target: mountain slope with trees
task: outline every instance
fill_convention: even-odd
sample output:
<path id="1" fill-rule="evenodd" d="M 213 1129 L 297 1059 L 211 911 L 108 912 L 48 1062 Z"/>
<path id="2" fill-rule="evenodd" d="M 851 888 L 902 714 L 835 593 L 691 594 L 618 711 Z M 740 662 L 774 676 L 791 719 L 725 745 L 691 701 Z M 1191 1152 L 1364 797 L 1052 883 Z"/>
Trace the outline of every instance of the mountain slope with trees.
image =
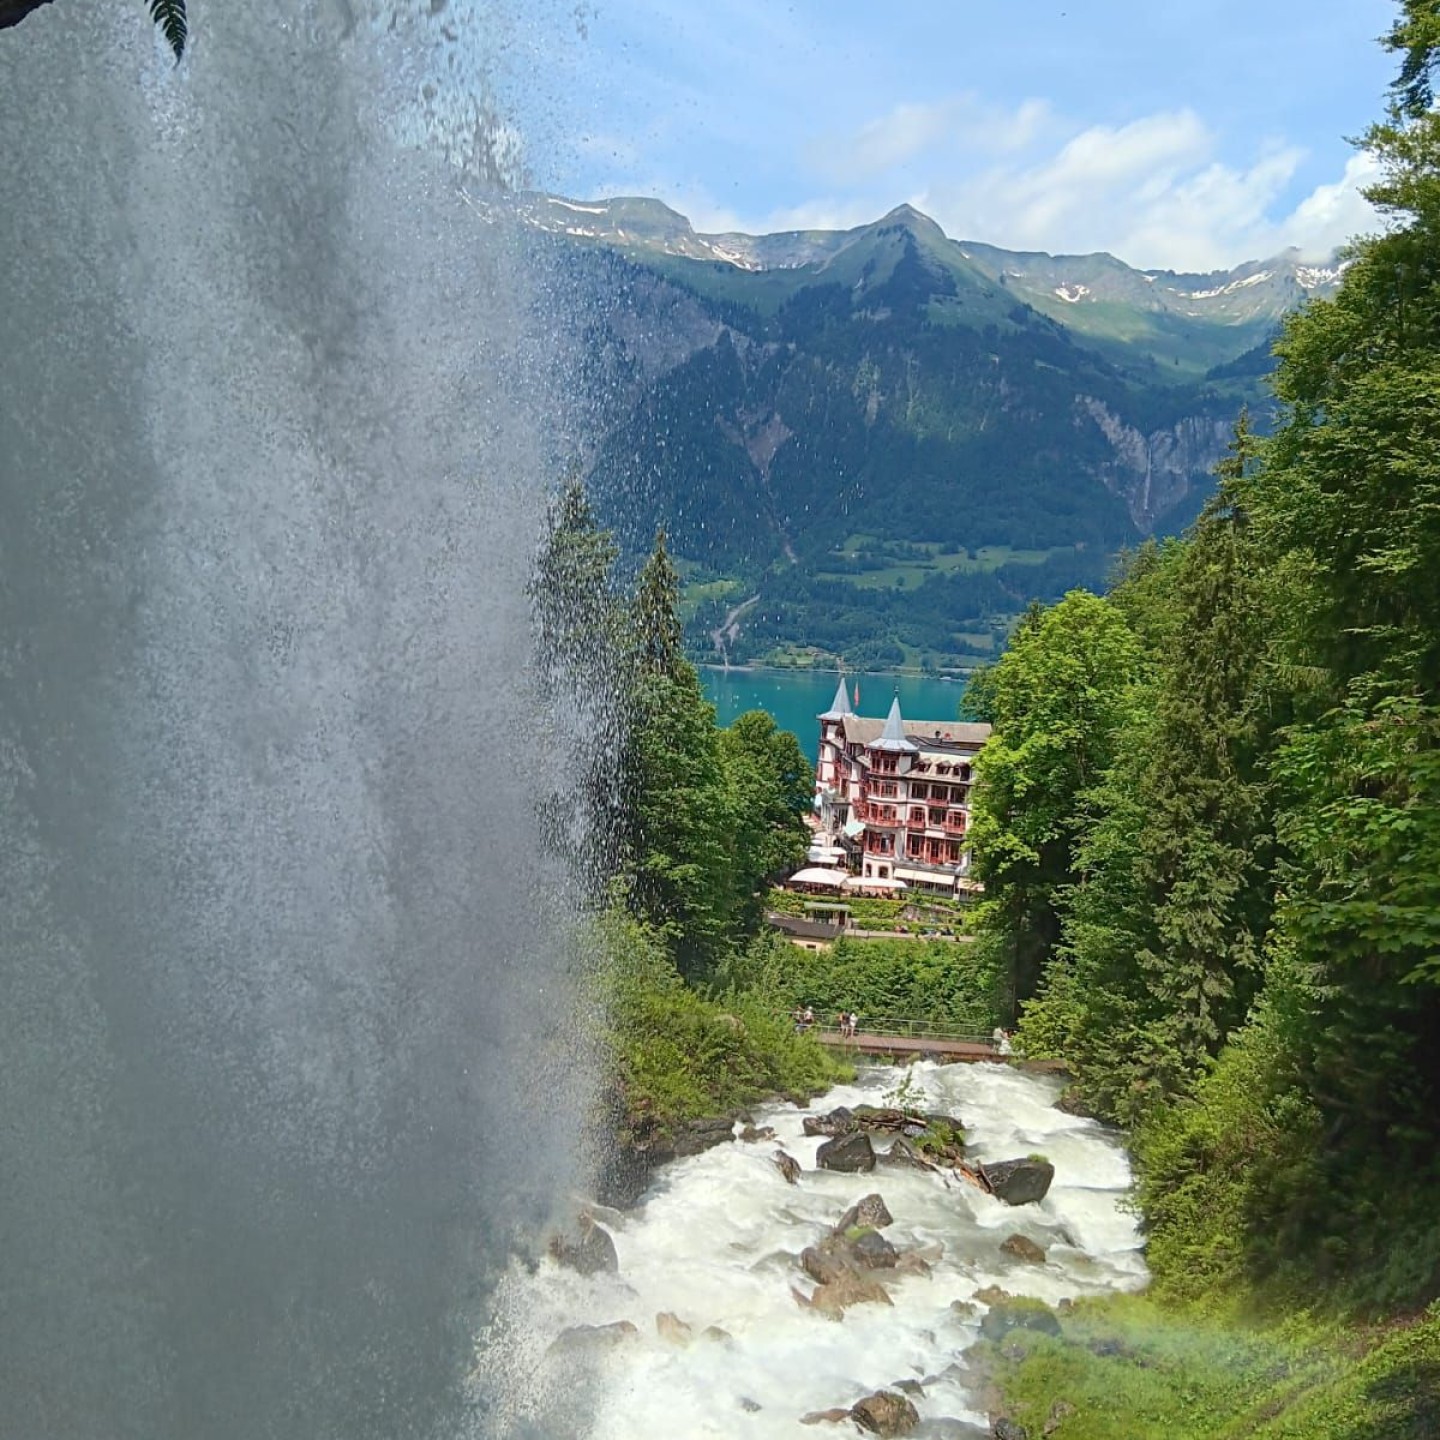
<path id="1" fill-rule="evenodd" d="M 586 384 L 610 406 L 587 468 L 599 512 L 637 559 L 658 519 L 687 583 L 688 645 L 702 655 L 729 608 L 755 595 L 723 647 L 734 661 L 761 656 L 862 667 L 960 667 L 990 653 L 1031 598 L 1054 599 L 1076 584 L 1100 585 L 1117 550 L 1188 524 L 1204 501 L 1234 413 L 1247 400 L 1265 417 L 1269 338 L 1288 309 L 1336 284 L 1340 268 L 1305 266 L 1294 254 L 1213 277 L 1137 272 L 1110 257 L 1021 255 L 954 240 L 908 205 L 858 230 L 760 237 L 699 235 L 657 201 L 572 202 L 534 195 L 516 203 L 523 218 L 547 237 L 556 271 L 584 302 Z"/>

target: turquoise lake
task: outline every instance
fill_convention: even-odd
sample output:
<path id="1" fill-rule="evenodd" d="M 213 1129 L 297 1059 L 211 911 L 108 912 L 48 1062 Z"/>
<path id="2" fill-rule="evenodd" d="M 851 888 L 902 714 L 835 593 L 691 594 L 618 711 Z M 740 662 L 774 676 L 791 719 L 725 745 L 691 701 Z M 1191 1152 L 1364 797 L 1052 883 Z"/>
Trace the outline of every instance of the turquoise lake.
<path id="1" fill-rule="evenodd" d="M 817 756 L 818 715 L 830 707 L 839 677 L 834 671 L 737 670 L 702 666 L 700 673 L 707 696 L 716 707 L 719 723 L 725 725 L 747 710 L 763 709 L 772 715 L 780 727 L 794 732 L 812 763 Z M 908 720 L 956 720 L 964 681 L 866 672 L 848 679 L 853 699 L 857 683 L 861 694 L 855 706 L 857 714 L 884 717 L 898 688 L 902 712 Z"/>

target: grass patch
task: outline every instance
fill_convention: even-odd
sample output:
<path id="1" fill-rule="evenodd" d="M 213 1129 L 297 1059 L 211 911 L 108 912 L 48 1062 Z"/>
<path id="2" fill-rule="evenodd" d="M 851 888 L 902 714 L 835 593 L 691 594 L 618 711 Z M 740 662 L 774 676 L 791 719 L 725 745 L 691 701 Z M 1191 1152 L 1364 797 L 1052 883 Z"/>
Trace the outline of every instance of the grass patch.
<path id="1" fill-rule="evenodd" d="M 717 999 L 702 995 L 684 984 L 657 938 L 636 923 L 612 915 L 600 925 L 607 962 L 601 981 L 606 1045 L 632 1121 L 643 1118 L 667 1125 L 728 1112 L 778 1094 L 809 1096 L 853 1078 L 854 1072 L 812 1037 L 796 1034 L 788 1018 L 765 996 L 734 991 Z"/>
<path id="2" fill-rule="evenodd" d="M 1147 1296 L 1115 1296 L 1081 1303 L 1063 1315 L 1060 1337 L 1027 1330 L 1011 1332 L 1002 1345 L 981 1344 L 973 1353 L 1007 1414 L 1038 1436 L 1054 1416 L 1056 1440 L 1366 1440 L 1426 1440 L 1440 1433 L 1440 1306 L 1405 1322 L 1369 1329 L 1301 1314 L 1270 1322 L 1199 1306 L 1168 1306 Z"/>

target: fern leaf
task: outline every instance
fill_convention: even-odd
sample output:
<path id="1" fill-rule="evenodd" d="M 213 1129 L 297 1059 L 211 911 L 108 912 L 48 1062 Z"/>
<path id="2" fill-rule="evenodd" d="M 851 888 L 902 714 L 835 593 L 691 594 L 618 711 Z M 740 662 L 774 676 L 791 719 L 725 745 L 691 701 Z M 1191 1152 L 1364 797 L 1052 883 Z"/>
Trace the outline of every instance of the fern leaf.
<path id="1" fill-rule="evenodd" d="M 188 34 L 188 25 L 185 0 L 149 0 L 152 18 L 159 27 L 175 54 L 177 62 L 182 57 Z"/>

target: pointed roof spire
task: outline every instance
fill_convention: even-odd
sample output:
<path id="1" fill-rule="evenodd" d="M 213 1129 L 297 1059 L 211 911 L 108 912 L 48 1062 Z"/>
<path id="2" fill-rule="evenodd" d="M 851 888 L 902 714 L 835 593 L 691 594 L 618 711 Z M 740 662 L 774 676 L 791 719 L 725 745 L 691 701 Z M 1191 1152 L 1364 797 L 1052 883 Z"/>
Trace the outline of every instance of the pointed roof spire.
<path id="1" fill-rule="evenodd" d="M 903 721 L 897 689 L 881 736 L 872 744 L 872 748 L 889 751 L 917 753 L 920 748 L 905 735 Z"/>
<path id="2" fill-rule="evenodd" d="M 829 710 L 821 714 L 818 718 L 822 720 L 834 720 L 841 719 L 854 714 L 850 701 L 846 682 L 842 674 L 839 680 L 836 693 Z"/>

